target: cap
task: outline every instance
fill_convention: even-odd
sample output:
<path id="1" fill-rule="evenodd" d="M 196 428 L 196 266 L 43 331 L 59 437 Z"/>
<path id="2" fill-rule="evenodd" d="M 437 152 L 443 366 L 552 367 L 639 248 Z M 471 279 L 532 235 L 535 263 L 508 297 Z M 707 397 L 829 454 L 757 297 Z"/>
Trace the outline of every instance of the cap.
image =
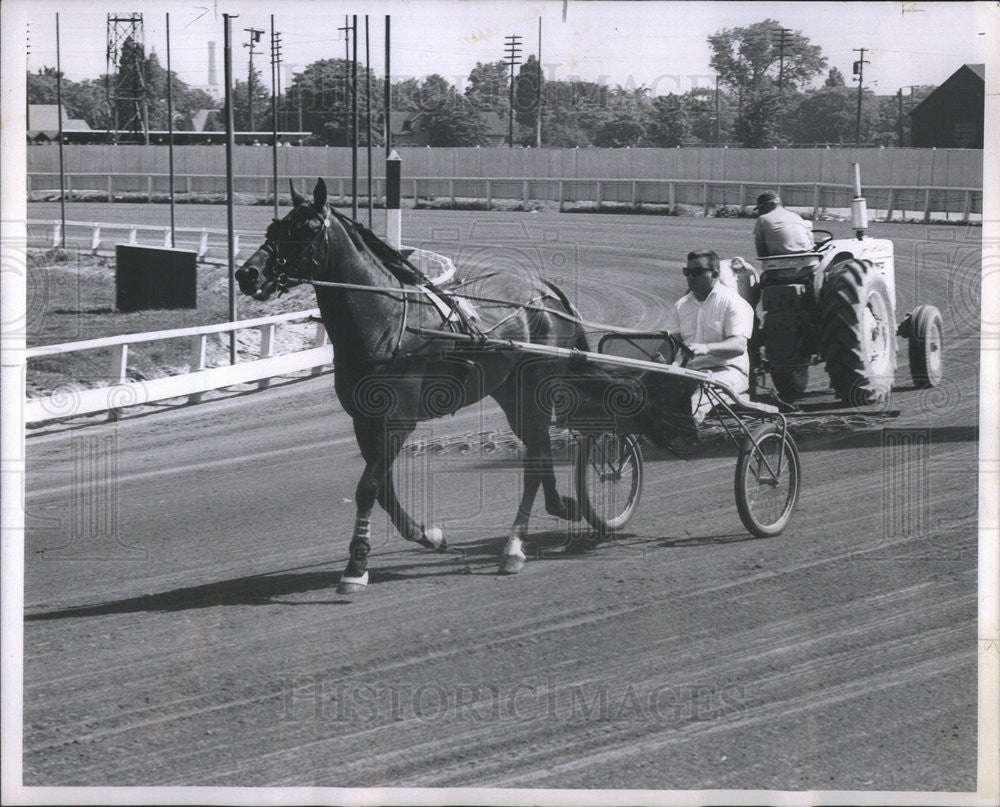
<path id="1" fill-rule="evenodd" d="M 774 202 L 780 202 L 780 198 L 776 192 L 768 190 L 762 193 L 757 197 L 756 204 L 756 208 L 758 209 L 767 204 Z"/>

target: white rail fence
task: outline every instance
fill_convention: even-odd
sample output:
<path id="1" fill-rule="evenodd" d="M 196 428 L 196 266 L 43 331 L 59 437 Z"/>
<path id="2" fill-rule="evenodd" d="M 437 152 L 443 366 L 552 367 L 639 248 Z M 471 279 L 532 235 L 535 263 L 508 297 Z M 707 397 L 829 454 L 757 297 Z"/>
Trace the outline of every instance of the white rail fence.
<path id="1" fill-rule="evenodd" d="M 183 397 L 193 404 L 206 392 L 236 385 L 256 382 L 257 389 L 267 389 L 272 378 L 307 371 L 316 376 L 333 361 L 333 352 L 317 308 L 233 322 L 162 331 L 120 335 L 89 340 L 33 347 L 27 350 L 28 362 L 45 357 L 89 350 L 110 349 L 109 383 L 98 388 L 82 389 L 66 385 L 46 396 L 26 399 L 24 420 L 29 424 L 106 411 L 114 419 L 123 408 Z M 128 380 L 130 346 L 173 339 L 189 339 L 190 360 L 188 373 L 140 381 Z M 258 355 L 250 360 L 219 367 L 208 367 L 208 341 L 211 335 L 254 329 L 260 331 Z M 311 348 L 275 355 L 277 327 L 303 321 L 316 323 Z M 437 284 L 448 282 L 457 270 L 448 257 L 425 250 L 404 247 L 403 252 Z"/>
<path id="2" fill-rule="evenodd" d="M 332 362 L 333 354 L 322 323 L 317 323 L 312 348 L 274 356 L 275 330 L 279 325 L 319 317 L 318 308 L 235 322 L 164 331 L 132 334 L 30 348 L 27 352 L 28 361 L 42 357 L 87 350 L 110 349 L 109 384 L 95 389 L 79 389 L 65 386 L 44 397 L 30 398 L 26 401 L 25 421 L 32 423 L 106 411 L 113 417 L 125 407 L 184 397 L 190 402 L 198 402 L 204 392 L 234 385 L 256 382 L 259 389 L 266 388 L 273 377 L 308 370 L 315 376 Z M 185 374 L 140 381 L 128 380 L 127 373 L 130 345 L 186 338 L 190 343 L 190 370 Z M 260 333 L 259 355 L 255 359 L 221 367 L 208 367 L 208 339 L 212 335 L 256 328 Z"/>
<path id="3" fill-rule="evenodd" d="M 423 177 L 407 178 L 402 184 L 401 195 L 414 201 L 471 199 L 484 200 L 487 210 L 500 200 L 519 202 L 527 207 L 532 201 L 556 201 L 560 210 L 574 202 L 588 202 L 598 205 L 668 205 L 672 212 L 679 204 L 701 207 L 707 216 L 711 208 L 722 206 L 750 206 L 762 190 L 777 189 L 788 206 L 812 209 L 815 217 L 825 208 L 849 208 L 852 185 L 826 182 L 788 182 L 669 179 L 496 177 Z M 878 184 L 864 187 L 870 210 L 885 210 L 887 219 L 898 213 L 914 212 L 929 220 L 932 214 L 957 214 L 965 221 L 982 211 L 983 187 Z M 147 199 L 162 198 L 169 192 L 169 174 L 120 174 L 67 172 L 64 193 L 68 200 L 87 197 L 114 202 L 116 194 L 130 193 Z M 175 176 L 175 200 L 198 202 L 198 194 L 225 192 L 225 175 L 205 175 Z M 273 192 L 270 176 L 245 175 L 235 178 L 235 191 L 270 198 Z M 59 194 L 59 174 L 51 172 L 33 172 L 28 175 L 29 197 L 49 191 Z M 350 190 L 350 177 L 335 176 L 327 180 L 335 197 L 345 200 Z M 384 200 L 384 179 L 374 178 L 373 199 Z M 291 180 L 304 187 L 316 177 L 292 176 Z"/>

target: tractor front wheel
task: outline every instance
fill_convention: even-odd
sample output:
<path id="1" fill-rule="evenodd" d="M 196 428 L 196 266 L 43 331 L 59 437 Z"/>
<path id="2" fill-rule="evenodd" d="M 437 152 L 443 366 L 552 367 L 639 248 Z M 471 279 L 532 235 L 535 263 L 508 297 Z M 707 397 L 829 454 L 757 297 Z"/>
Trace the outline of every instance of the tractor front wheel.
<path id="1" fill-rule="evenodd" d="M 908 342 L 909 365 L 914 385 L 919 389 L 939 386 L 943 374 L 942 361 L 942 338 L 943 324 L 941 315 L 936 307 L 928 305 L 918 305 L 910 315 Z"/>

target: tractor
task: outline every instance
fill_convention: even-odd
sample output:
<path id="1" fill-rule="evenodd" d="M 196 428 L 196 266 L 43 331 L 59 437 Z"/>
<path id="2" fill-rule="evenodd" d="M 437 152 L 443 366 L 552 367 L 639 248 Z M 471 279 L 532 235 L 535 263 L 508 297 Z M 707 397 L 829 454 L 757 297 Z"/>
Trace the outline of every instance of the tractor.
<path id="1" fill-rule="evenodd" d="M 777 394 L 788 403 L 806 391 L 810 367 L 823 361 L 835 394 L 847 406 L 866 406 L 884 401 L 891 390 L 896 364 L 896 336 L 907 339 L 910 371 L 916 388 L 936 387 L 942 379 L 942 319 L 937 307 L 919 304 L 897 327 L 895 320 L 894 250 L 891 240 L 867 237 L 867 205 L 861 193 L 859 166 L 854 163 L 854 198 L 851 205 L 855 239 L 837 239 L 828 231 L 814 230 L 815 245 L 812 251 L 762 258 L 758 284 L 750 293 L 761 322 L 751 343 L 752 392 L 760 390 L 768 373 Z"/>

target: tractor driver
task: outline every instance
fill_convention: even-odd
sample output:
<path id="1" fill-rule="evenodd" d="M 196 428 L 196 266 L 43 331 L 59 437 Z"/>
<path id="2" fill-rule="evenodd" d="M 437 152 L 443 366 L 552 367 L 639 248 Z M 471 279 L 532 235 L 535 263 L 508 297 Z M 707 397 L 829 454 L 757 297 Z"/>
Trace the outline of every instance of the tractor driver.
<path id="1" fill-rule="evenodd" d="M 672 306 L 667 314 L 666 331 L 672 337 L 680 339 L 694 355 L 687 364 L 688 369 L 711 371 L 714 379 L 726 383 L 739 395 L 749 389 L 749 361 L 747 346 L 752 334 L 754 312 L 750 305 L 734 290 L 720 282 L 720 264 L 718 254 L 712 250 L 690 251 L 683 271 L 689 291 Z M 686 382 L 673 386 L 676 393 L 667 398 L 668 408 L 674 411 L 662 413 L 668 427 L 668 441 L 684 449 L 691 441 L 697 443 L 697 428 L 712 408 L 712 404 L 702 392 L 699 384 Z"/>
<path id="2" fill-rule="evenodd" d="M 758 197 L 755 209 L 759 217 L 753 230 L 758 258 L 800 252 L 812 251 L 814 247 L 811 223 L 805 220 L 795 213 L 783 207 L 780 197 L 775 191 L 766 191 Z"/>

